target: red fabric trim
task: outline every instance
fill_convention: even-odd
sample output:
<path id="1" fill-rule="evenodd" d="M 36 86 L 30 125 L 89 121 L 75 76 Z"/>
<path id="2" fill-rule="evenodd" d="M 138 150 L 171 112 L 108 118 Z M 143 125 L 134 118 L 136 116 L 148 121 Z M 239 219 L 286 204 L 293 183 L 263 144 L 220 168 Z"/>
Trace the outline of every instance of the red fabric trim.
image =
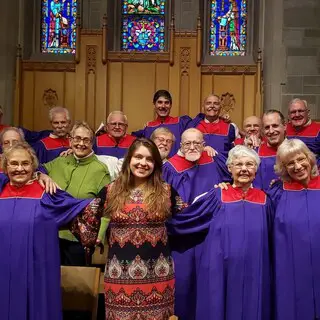
<path id="1" fill-rule="evenodd" d="M 297 182 L 284 182 L 283 184 L 283 188 L 284 190 L 293 191 L 300 191 L 305 189 L 312 190 L 320 190 L 320 176 L 319 176 L 310 180 L 310 181 L 307 188 L 304 187 L 304 186 Z"/>
<path id="2" fill-rule="evenodd" d="M 278 149 L 268 146 L 266 142 L 262 142 L 258 150 L 258 155 L 261 157 L 267 157 L 276 156 L 277 150 Z"/>
<path id="3" fill-rule="evenodd" d="M 147 125 L 147 127 L 154 127 L 158 126 L 162 124 L 175 124 L 179 123 L 180 119 L 179 117 L 173 117 L 170 116 L 166 117 L 165 121 L 160 121 L 162 120 L 158 117 L 156 120 L 148 122 Z"/>
<path id="4" fill-rule="evenodd" d="M 260 189 L 250 188 L 247 193 L 244 193 L 241 188 L 235 188 L 229 185 L 228 190 L 222 190 L 221 193 L 221 201 L 227 203 L 237 202 L 242 200 L 245 201 L 260 204 L 265 204 L 266 202 L 267 197 L 265 193 L 261 190 Z"/>
<path id="5" fill-rule="evenodd" d="M 208 156 L 207 152 L 203 152 L 200 158 L 197 162 L 192 162 L 187 160 L 183 157 L 177 154 L 175 155 L 167 161 L 174 167 L 174 168 L 177 172 L 181 172 L 189 169 L 197 165 L 203 165 L 208 164 L 214 162 L 214 160 L 212 157 Z"/>
<path id="6" fill-rule="evenodd" d="M 10 185 L 10 183 L 7 183 L 0 195 L 0 198 L 4 199 L 7 198 L 17 198 L 15 197 L 22 198 L 41 199 L 45 191 L 44 190 L 37 181 L 31 181 L 33 182 L 27 184 L 24 186 L 20 188 Z"/>
<path id="7" fill-rule="evenodd" d="M 48 150 L 52 150 L 64 147 L 68 148 L 69 146 L 70 148 L 70 143 L 69 138 L 57 138 L 47 137 L 42 139 L 41 140 L 41 141 L 46 149 Z"/>
<path id="8" fill-rule="evenodd" d="M 96 142 L 98 147 L 116 147 L 114 146 L 125 148 L 129 148 L 134 140 L 136 139 L 136 137 L 126 134 L 120 141 L 118 144 L 115 139 L 113 137 L 106 133 L 106 134 L 101 135 L 96 138 Z"/>
<path id="9" fill-rule="evenodd" d="M 238 138 L 234 140 L 234 145 L 244 145 L 244 138 Z"/>
<path id="10" fill-rule="evenodd" d="M 286 131 L 287 131 L 287 136 L 289 137 L 293 136 L 306 137 L 317 137 L 320 133 L 320 123 L 317 123 L 312 121 L 309 125 L 305 127 L 300 131 L 296 131 L 292 125 L 291 123 L 288 123 Z"/>
<path id="11" fill-rule="evenodd" d="M 205 134 L 212 134 L 224 136 L 228 136 L 230 127 L 230 124 L 223 121 L 219 119 L 220 120 L 216 123 L 208 123 L 203 120 L 198 124 L 196 128 Z"/>

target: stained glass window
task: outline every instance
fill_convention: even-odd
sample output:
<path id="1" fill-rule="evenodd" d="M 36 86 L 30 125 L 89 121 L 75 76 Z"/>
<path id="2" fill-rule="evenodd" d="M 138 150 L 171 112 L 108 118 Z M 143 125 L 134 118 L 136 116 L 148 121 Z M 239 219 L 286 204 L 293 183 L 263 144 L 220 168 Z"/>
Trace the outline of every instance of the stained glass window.
<path id="1" fill-rule="evenodd" d="M 163 52 L 165 49 L 165 0 L 122 0 L 122 50 L 127 51 L 142 51 Z"/>
<path id="2" fill-rule="evenodd" d="M 41 49 L 42 53 L 70 54 L 70 53 L 74 54 L 76 47 L 76 27 L 77 5 L 77 0 L 42 0 L 41 15 L 42 13 L 41 30 Z"/>
<path id="3" fill-rule="evenodd" d="M 247 0 L 211 0 L 210 48 L 210 55 L 217 56 L 243 56 L 246 54 L 247 34 Z"/>

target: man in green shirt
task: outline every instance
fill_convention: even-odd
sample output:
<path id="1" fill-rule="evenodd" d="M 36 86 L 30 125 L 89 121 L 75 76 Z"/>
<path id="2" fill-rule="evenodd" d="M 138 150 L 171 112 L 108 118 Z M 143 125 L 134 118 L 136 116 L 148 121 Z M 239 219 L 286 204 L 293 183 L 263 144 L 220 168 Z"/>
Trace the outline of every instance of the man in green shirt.
<path id="1" fill-rule="evenodd" d="M 59 157 L 43 165 L 43 167 L 48 175 L 58 184 L 60 188 L 66 191 L 76 198 L 93 198 L 98 196 L 100 190 L 106 185 L 110 183 L 110 176 L 107 166 L 98 160 L 92 149 L 93 145 L 94 133 L 86 122 L 77 122 L 71 131 L 70 143 L 73 153 L 65 157 Z M 86 264 L 84 250 L 82 246 L 72 234 L 69 230 L 64 230 L 59 232 L 61 261 L 62 265 L 82 266 Z M 109 221 L 104 216 L 101 220 L 101 226 L 99 232 L 97 243 L 104 243 L 105 234 Z"/>

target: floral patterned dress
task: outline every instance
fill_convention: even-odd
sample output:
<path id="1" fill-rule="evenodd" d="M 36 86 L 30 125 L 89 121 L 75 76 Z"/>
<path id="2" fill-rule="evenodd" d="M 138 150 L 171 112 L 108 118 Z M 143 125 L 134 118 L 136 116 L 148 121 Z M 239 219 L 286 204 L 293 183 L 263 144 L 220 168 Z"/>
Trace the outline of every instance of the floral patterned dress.
<path id="1" fill-rule="evenodd" d="M 165 220 L 155 213 L 149 214 L 143 202 L 143 191 L 139 189 L 134 189 L 123 210 L 114 214 L 110 220 L 109 249 L 105 272 L 104 284 L 105 288 L 106 319 L 121 320 L 141 319 L 146 320 L 166 320 L 173 314 L 174 306 L 174 293 L 175 287 L 173 262 L 168 242 Z"/>

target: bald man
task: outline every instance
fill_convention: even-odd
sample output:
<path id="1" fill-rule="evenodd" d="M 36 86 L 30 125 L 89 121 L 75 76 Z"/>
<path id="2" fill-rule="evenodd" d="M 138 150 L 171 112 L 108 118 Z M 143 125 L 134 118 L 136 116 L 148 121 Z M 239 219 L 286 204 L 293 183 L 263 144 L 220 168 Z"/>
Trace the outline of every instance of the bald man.
<path id="1" fill-rule="evenodd" d="M 261 135 L 262 123 L 261 118 L 260 118 L 256 116 L 249 116 L 244 120 L 243 125 L 243 129 L 245 136 L 244 138 L 237 138 L 234 142 L 235 145 L 239 145 L 239 144 L 254 148 L 260 146 L 261 140 Z"/>
<path id="2" fill-rule="evenodd" d="M 221 100 L 219 96 L 211 93 L 208 97 L 206 97 L 203 103 L 202 108 L 203 113 L 199 113 L 188 125 L 188 128 L 195 128 L 199 130 L 203 133 L 206 145 L 210 146 L 218 152 L 222 153 L 226 156 L 233 145 L 236 135 L 236 127 L 231 123 L 227 122 L 220 118 L 221 108 Z"/>

